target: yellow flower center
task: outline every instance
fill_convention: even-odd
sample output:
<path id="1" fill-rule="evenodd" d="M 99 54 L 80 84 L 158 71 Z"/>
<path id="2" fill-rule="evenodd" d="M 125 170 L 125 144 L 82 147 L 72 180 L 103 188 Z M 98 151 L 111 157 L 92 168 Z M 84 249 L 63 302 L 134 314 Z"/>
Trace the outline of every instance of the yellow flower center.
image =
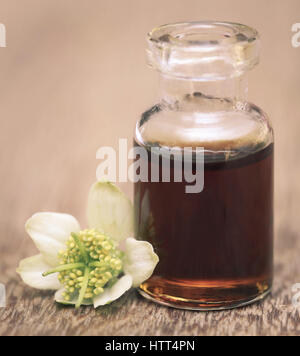
<path id="1" fill-rule="evenodd" d="M 59 272 L 58 278 L 61 284 L 65 286 L 65 291 L 63 294 L 64 300 L 67 302 L 79 296 L 76 306 L 77 308 L 85 301 L 90 301 L 94 297 L 99 295 L 104 292 L 104 287 L 109 287 L 115 283 L 118 277 L 122 273 L 123 265 L 122 261 L 123 253 L 117 248 L 117 244 L 110 238 L 95 229 L 87 229 L 76 234 L 72 233 L 67 243 L 67 249 L 64 251 L 60 251 L 59 256 L 60 266 L 55 269 L 45 273 L 44 276 Z"/>

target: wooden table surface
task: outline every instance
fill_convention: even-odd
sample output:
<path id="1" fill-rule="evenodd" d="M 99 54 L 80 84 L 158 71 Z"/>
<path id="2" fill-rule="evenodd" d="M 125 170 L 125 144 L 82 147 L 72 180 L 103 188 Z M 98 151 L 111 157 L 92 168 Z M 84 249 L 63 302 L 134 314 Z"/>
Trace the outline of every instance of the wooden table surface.
<path id="1" fill-rule="evenodd" d="M 300 335 L 300 309 L 292 306 L 292 286 L 300 281 L 300 186 L 299 182 L 300 120 L 300 72 L 299 68 L 300 50 L 291 47 L 291 25 L 299 21 L 300 5 L 299 0 L 282 0 L 241 2 L 237 0 L 203 2 L 192 0 L 183 8 L 180 0 L 164 0 L 160 12 L 148 2 L 136 0 L 125 0 L 120 2 L 96 0 L 71 2 L 58 0 L 29 0 L 22 4 L 17 0 L 0 0 L 1 14 L 0 22 L 5 23 L 8 35 L 7 48 L 0 50 L 0 118 L 1 122 L 0 165 L 1 212 L 0 217 L 0 282 L 7 287 L 7 307 L 0 310 L 0 335 Z M 151 102 L 156 83 L 153 73 L 146 68 L 144 59 L 145 33 L 157 24 L 193 19 L 198 12 L 203 19 L 214 18 L 247 23 L 258 28 L 262 35 L 264 49 L 260 66 L 251 76 L 249 95 L 253 101 L 264 108 L 273 119 L 276 135 L 275 204 L 275 281 L 272 295 L 262 302 L 245 308 L 221 312 L 196 312 L 171 309 L 146 301 L 133 290 L 112 305 L 97 310 L 87 307 L 76 310 L 54 304 L 52 292 L 41 292 L 24 286 L 15 271 L 20 259 L 36 254 L 36 250 L 24 230 L 24 221 L 37 211 L 56 211 L 74 214 L 84 227 L 86 198 L 90 184 L 94 182 L 97 163 L 95 154 L 98 147 L 109 145 L 117 147 L 118 139 L 123 137 L 131 139 L 135 121 L 139 115 Z M 132 194 L 132 186 L 126 183 L 123 187 L 128 194 Z M 271 5 L 273 18 L 267 21 Z"/>
<path id="2" fill-rule="evenodd" d="M 28 255 L 32 249 L 26 248 L 27 242 L 20 246 L 15 242 L 8 246 L 1 244 L 1 264 L 4 268 L 4 278 L 2 282 L 6 285 L 8 306 L 0 311 L 0 335 L 165 335 L 292 335 L 300 335 L 300 321 L 299 310 L 291 305 L 291 286 L 294 282 L 295 276 L 299 276 L 299 256 L 297 252 L 296 236 L 287 227 L 281 231 L 277 231 L 278 237 L 286 240 L 284 244 L 277 244 L 276 253 L 276 277 L 273 293 L 264 301 L 254 305 L 235 310 L 218 312 L 198 312 L 178 310 L 160 306 L 141 298 L 135 290 L 129 292 L 114 304 L 95 310 L 91 307 L 84 307 L 77 311 L 70 307 L 64 307 L 54 303 L 52 292 L 42 292 L 34 290 L 23 285 L 15 273 L 15 267 L 19 256 Z M 2 231 L 8 236 L 24 234 L 22 231 L 13 230 L 8 224 Z"/>

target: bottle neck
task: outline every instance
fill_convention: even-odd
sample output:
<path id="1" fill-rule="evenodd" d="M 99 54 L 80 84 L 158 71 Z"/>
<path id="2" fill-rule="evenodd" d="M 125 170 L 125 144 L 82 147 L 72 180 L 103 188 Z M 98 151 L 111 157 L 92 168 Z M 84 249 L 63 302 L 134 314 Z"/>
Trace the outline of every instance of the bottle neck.
<path id="1" fill-rule="evenodd" d="M 238 103 L 242 103 L 247 101 L 248 87 L 248 79 L 246 75 L 235 78 L 215 81 L 197 81 L 174 78 L 160 74 L 159 77 L 159 90 L 160 100 L 170 105 L 184 101 L 194 97 L 212 99 L 216 99 L 219 101 L 225 101 L 227 105 L 231 105 L 235 108 Z"/>

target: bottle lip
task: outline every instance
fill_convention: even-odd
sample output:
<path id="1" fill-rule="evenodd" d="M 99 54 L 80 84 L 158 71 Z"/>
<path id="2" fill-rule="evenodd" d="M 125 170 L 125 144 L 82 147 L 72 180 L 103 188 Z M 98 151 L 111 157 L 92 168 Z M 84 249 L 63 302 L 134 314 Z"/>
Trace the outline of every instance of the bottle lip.
<path id="1" fill-rule="evenodd" d="M 153 29 L 148 35 L 148 63 L 154 68 L 166 75 L 184 79 L 197 80 L 217 80 L 240 76 L 245 72 L 255 67 L 259 61 L 259 54 L 260 42 L 258 32 L 253 28 L 237 23 L 210 21 L 203 21 L 201 22 L 190 22 L 170 24 Z"/>

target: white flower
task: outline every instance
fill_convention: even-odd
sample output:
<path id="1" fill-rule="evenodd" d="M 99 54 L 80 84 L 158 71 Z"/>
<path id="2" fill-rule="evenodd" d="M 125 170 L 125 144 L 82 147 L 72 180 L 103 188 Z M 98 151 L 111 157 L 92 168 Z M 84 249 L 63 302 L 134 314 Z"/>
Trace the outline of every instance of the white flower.
<path id="1" fill-rule="evenodd" d="M 121 296 L 132 287 L 137 287 L 151 276 L 159 260 L 150 243 L 129 237 L 133 230 L 133 209 L 131 201 L 113 184 L 109 182 L 97 182 L 92 187 L 89 194 L 87 214 L 90 229 L 82 231 L 78 222 L 72 215 L 56 213 L 37 213 L 28 220 L 25 226 L 26 230 L 41 253 L 21 261 L 17 271 L 25 283 L 34 288 L 48 290 L 56 290 L 55 299 L 58 303 L 69 304 L 75 304 L 77 308 L 82 304 L 94 304 L 95 308 L 112 302 Z M 118 247 L 118 243 L 125 240 L 123 252 Z"/>

